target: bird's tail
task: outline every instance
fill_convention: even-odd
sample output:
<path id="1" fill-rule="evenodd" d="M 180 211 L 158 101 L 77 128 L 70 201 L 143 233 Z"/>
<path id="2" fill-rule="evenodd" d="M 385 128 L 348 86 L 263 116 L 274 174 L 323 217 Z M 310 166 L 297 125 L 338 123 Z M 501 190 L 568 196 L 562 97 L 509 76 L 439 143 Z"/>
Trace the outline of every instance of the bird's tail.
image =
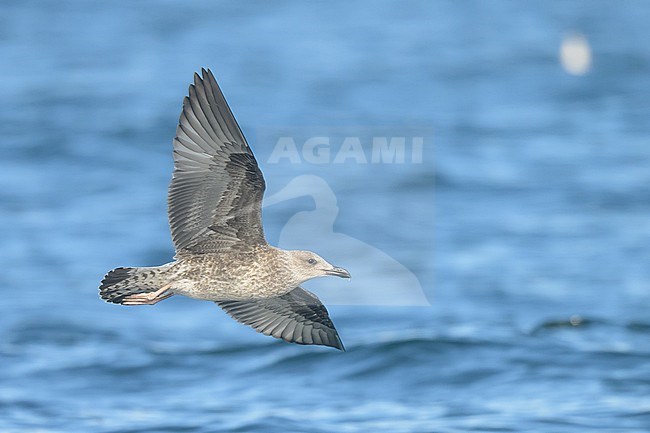
<path id="1" fill-rule="evenodd" d="M 164 284 L 162 284 L 156 268 L 128 268 L 120 267 L 109 272 L 103 279 L 99 288 L 100 297 L 106 301 L 111 303 L 129 305 L 136 305 L 153 304 L 172 295 L 166 292 Z"/>

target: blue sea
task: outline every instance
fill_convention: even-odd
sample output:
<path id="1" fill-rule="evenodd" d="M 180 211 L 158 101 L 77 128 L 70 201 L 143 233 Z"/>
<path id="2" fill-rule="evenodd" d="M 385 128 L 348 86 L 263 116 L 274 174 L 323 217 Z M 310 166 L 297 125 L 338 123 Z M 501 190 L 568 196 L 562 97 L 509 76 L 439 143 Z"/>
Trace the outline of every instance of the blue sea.
<path id="1" fill-rule="evenodd" d="M 650 432 L 650 25 L 650 2 L 546 1 L 269 2 L 24 0 L 0 2 L 0 223 L 0 432 L 258 432 L 262 433 L 601 432 Z M 324 301 L 348 351 L 293 345 L 266 337 L 232 320 L 214 304 L 176 296 L 153 307 L 126 307 L 102 303 L 96 290 L 105 272 L 117 266 L 152 266 L 169 262 L 174 255 L 166 215 L 166 196 L 172 168 L 171 143 L 188 85 L 203 66 L 213 70 L 265 174 L 267 187 L 264 225 L 270 243 L 315 251 L 353 274 L 350 281 L 331 278 L 305 283 Z M 562 63 L 567 41 L 577 67 Z"/>

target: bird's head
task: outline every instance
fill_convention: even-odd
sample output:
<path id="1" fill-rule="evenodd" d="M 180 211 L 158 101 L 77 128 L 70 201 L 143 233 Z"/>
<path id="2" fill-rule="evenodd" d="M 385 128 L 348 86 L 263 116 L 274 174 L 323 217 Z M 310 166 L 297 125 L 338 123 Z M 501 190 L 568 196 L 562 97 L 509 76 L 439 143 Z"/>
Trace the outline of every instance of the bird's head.
<path id="1" fill-rule="evenodd" d="M 303 282 L 317 277 L 328 276 L 335 276 L 343 278 L 351 278 L 350 273 L 345 269 L 332 265 L 315 253 L 308 251 L 303 251 L 295 250 L 293 251 L 288 251 L 290 260 L 291 269 L 296 278 L 300 280 L 299 284 Z"/>

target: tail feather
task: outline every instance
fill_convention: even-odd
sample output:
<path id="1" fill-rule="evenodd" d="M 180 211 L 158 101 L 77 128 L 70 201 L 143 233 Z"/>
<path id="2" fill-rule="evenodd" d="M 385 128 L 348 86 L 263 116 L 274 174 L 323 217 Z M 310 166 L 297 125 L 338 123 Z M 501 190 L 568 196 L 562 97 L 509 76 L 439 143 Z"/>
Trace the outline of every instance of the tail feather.
<path id="1" fill-rule="evenodd" d="M 126 297 L 137 294 L 155 292 L 159 287 L 155 279 L 156 273 L 150 268 L 127 268 L 121 267 L 113 270 L 108 273 L 101 282 L 99 289 L 100 297 L 106 301 L 111 303 L 122 304 Z"/>

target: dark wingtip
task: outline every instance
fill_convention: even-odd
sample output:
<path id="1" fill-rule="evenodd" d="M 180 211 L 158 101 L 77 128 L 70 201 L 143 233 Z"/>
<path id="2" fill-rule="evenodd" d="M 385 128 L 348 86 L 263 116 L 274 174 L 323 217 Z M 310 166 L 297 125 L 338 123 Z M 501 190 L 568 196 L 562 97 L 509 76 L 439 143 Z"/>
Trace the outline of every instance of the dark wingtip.
<path id="1" fill-rule="evenodd" d="M 211 70 L 210 68 L 202 68 L 202 74 L 205 80 L 206 79 L 210 78 L 214 79 L 214 75 Z"/>
<path id="2" fill-rule="evenodd" d="M 334 333 L 327 332 L 326 337 L 322 339 L 318 342 L 313 344 L 325 346 L 334 348 L 339 350 L 345 353 L 346 350 L 342 341 L 336 329 L 330 329 Z"/>
<path id="3" fill-rule="evenodd" d="M 280 337 L 280 339 L 287 343 L 293 344 L 306 345 L 311 345 L 329 347 L 342 351 L 343 352 L 347 352 L 341 340 L 337 335 L 334 341 L 329 340 L 327 341 L 311 342 L 307 343 L 296 340 L 292 338 L 288 338 Z"/>

